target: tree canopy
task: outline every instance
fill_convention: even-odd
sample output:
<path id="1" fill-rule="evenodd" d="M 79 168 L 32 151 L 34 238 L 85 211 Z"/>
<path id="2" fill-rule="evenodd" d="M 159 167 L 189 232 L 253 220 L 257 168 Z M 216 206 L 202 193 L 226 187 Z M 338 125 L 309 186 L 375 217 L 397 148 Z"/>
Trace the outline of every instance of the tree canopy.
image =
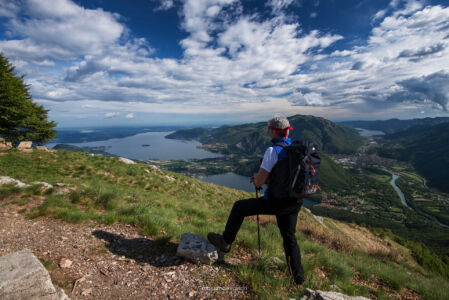
<path id="1" fill-rule="evenodd" d="M 34 143 L 41 144 L 54 138 L 57 131 L 53 129 L 57 124 L 56 122 L 47 120 L 47 116 L 48 110 L 32 101 L 32 97 L 29 93 L 29 85 L 25 84 L 23 75 L 20 76 L 15 74 L 15 68 L 1 52 L 0 55 L 0 136 L 16 145 L 21 141 L 33 141 Z"/>

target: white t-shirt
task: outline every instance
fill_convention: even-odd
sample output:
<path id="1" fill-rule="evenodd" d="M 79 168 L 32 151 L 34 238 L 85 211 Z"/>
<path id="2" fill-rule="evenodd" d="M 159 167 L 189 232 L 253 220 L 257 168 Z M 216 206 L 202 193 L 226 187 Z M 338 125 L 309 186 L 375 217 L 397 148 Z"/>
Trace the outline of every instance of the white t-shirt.
<path id="1" fill-rule="evenodd" d="M 266 151 L 263 158 L 261 166 L 261 168 L 265 169 L 267 172 L 271 172 L 271 171 L 278 160 L 278 155 L 274 147 L 268 147 Z"/>

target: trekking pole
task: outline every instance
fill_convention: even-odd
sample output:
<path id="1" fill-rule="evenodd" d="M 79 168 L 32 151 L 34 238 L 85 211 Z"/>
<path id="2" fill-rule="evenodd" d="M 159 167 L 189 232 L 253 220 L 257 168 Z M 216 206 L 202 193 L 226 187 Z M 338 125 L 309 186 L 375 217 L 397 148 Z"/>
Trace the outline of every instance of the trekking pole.
<path id="1" fill-rule="evenodd" d="M 259 258 L 261 257 L 260 242 L 260 229 L 259 218 L 259 214 L 257 214 L 257 218 L 258 234 L 258 250 Z M 258 198 L 258 192 L 259 188 L 256 186 L 255 185 L 256 193 L 256 198 Z"/>

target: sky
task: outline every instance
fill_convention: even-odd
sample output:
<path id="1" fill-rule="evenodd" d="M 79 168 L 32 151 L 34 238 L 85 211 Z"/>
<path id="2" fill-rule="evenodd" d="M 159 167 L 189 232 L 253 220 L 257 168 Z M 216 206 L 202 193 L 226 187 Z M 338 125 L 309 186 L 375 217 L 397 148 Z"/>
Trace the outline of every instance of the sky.
<path id="1" fill-rule="evenodd" d="M 449 115 L 449 1 L 419 0 L 344 0 L 126 0 L 0 0 L 0 50 L 16 68 L 17 75 L 23 75 L 34 101 L 48 109 L 49 119 L 56 121 L 59 127 L 73 127 L 139 125 L 215 125 L 263 121 L 278 113 L 286 115 L 303 114 L 319 116 L 336 121 L 349 120 L 406 119 Z"/>

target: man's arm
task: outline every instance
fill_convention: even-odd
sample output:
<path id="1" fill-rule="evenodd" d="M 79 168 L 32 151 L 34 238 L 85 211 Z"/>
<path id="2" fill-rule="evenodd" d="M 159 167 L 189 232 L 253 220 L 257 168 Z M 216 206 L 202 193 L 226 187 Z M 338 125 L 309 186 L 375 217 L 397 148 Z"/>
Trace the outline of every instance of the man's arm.
<path id="1" fill-rule="evenodd" d="M 260 187 L 264 184 L 266 183 L 270 173 L 264 169 L 262 168 L 260 168 L 257 174 L 256 174 L 251 178 L 256 187 Z"/>

